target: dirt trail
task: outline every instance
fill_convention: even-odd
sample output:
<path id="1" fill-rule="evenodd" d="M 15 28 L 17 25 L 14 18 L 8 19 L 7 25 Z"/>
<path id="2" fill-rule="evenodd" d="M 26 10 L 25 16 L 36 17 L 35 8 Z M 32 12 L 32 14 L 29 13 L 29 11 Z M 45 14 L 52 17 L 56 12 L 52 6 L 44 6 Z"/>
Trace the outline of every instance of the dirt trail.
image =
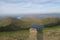
<path id="1" fill-rule="evenodd" d="M 28 31 L 30 31 L 29 40 L 37 40 L 37 30 L 33 28 L 32 28 Z"/>
<path id="2" fill-rule="evenodd" d="M 39 33 L 37 30 L 37 29 L 32 28 L 28 31 L 30 31 L 29 40 L 43 40 L 43 34 Z"/>
<path id="3" fill-rule="evenodd" d="M 43 40 L 43 34 L 38 32 L 37 35 L 37 40 Z"/>

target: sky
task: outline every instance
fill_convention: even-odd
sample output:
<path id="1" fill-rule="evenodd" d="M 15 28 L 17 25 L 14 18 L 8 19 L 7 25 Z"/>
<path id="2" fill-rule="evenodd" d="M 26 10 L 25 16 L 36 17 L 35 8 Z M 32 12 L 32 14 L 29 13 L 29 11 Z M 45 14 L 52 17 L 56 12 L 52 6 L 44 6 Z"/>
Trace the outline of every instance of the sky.
<path id="1" fill-rule="evenodd" d="M 38 13 L 42 14 L 40 13 L 60 13 L 60 0 L 0 0 L 0 14 L 27 14 Z"/>

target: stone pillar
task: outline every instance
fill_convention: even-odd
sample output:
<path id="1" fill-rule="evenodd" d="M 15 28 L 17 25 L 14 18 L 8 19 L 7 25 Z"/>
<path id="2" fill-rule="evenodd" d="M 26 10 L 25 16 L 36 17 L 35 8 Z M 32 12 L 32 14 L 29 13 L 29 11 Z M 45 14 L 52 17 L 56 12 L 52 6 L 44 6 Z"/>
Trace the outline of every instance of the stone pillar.
<path id="1" fill-rule="evenodd" d="M 29 28 L 31 29 L 28 31 L 30 31 L 29 40 L 37 40 L 37 29 L 33 28 Z"/>

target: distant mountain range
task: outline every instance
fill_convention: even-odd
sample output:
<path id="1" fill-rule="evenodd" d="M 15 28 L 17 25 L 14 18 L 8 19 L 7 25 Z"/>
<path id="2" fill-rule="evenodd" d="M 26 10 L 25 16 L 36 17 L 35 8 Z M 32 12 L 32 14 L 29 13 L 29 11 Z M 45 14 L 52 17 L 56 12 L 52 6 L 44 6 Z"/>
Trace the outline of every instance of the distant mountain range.
<path id="1" fill-rule="evenodd" d="M 44 17 L 60 17 L 60 14 L 32 14 L 30 15 L 26 15 L 29 17 L 39 18 Z"/>
<path id="2" fill-rule="evenodd" d="M 0 15 L 0 19 L 2 17 L 17 17 L 15 18 L 21 17 L 19 18 L 24 17 L 37 17 L 35 18 L 46 17 L 51 16 L 60 17 L 60 13 L 49 13 L 47 14 L 18 14 L 6 15 Z"/>

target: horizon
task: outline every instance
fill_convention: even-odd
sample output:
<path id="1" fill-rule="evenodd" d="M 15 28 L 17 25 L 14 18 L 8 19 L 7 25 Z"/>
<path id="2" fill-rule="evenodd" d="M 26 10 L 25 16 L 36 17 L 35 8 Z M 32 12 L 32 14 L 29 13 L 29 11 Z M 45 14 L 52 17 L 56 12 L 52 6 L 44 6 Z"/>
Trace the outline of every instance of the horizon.
<path id="1" fill-rule="evenodd" d="M 60 14 L 60 13 L 45 13 L 43 14 L 0 14 L 0 17 L 18 17 L 29 16 L 49 16 L 47 15 L 55 16 L 59 16 Z"/>

